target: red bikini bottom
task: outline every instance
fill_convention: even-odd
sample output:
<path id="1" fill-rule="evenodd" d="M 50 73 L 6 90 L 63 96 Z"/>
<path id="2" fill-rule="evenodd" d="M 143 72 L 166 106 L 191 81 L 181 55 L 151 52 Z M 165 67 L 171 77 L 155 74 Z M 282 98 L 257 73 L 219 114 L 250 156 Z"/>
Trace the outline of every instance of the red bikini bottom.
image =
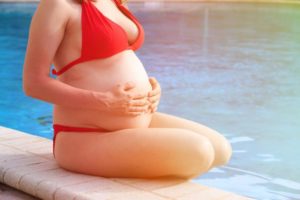
<path id="1" fill-rule="evenodd" d="M 95 128 L 79 127 L 74 127 L 68 126 L 57 124 L 53 124 L 54 133 L 53 140 L 53 155 L 55 158 L 54 150 L 55 146 L 55 142 L 57 134 L 61 131 L 70 132 L 100 132 L 98 131 L 102 132 L 104 131 L 107 132 L 108 130 L 101 128 Z"/>

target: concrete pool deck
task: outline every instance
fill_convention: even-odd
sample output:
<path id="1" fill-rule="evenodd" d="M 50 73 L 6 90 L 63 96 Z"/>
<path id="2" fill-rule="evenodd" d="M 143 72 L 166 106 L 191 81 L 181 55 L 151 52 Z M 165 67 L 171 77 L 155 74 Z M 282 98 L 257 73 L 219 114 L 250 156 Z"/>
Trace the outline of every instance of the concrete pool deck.
<path id="1" fill-rule="evenodd" d="M 168 199 L 177 200 L 201 199 L 210 200 L 247 200 L 251 199 L 227 191 L 205 186 L 182 179 L 153 179 L 119 178 L 107 178 L 74 173 L 63 169 L 58 166 L 52 154 L 52 140 L 1 126 L 0 127 L 0 187 L 2 183 L 37 198 L 48 200 L 97 200 L 102 199 L 112 200 L 116 199 L 129 200 L 164 200 Z M 0 191 L 0 198 L 4 194 Z"/>

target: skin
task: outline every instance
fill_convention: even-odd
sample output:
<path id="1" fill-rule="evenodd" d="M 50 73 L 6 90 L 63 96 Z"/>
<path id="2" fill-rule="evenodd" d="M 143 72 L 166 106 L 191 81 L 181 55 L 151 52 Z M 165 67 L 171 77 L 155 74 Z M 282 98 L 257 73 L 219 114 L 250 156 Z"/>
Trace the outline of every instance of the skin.
<path id="1" fill-rule="evenodd" d="M 216 131 L 198 123 L 168 114 L 157 111 L 161 95 L 161 87 L 156 79 L 148 76 L 140 60 L 132 50 L 125 50 L 107 58 L 91 60 L 76 65 L 56 79 L 49 77 L 49 70 L 52 62 L 57 70 L 80 56 L 81 44 L 81 6 L 78 2 L 71 0 L 41 0 L 31 22 L 23 73 L 23 84 L 24 92 L 29 96 L 54 104 L 53 115 L 54 123 L 72 126 L 99 128 L 105 128 L 104 132 L 60 132 L 56 137 L 55 158 L 61 167 L 71 171 L 87 174 L 108 177 L 119 177 L 146 178 L 169 177 L 192 178 L 200 175 L 215 166 L 227 164 L 232 153 L 231 147 L 226 138 Z M 136 25 L 123 14 L 115 5 L 113 1 L 106 0 L 93 3 L 104 15 L 124 28 L 127 34 L 129 45 L 134 42 L 138 34 Z"/>

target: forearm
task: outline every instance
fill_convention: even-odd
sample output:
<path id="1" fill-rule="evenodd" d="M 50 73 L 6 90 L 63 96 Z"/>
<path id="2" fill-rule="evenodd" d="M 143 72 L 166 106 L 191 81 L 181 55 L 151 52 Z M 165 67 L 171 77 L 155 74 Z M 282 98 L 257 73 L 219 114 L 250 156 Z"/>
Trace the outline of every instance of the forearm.
<path id="1" fill-rule="evenodd" d="M 42 80 L 28 81 L 23 83 L 23 86 L 25 94 L 34 98 L 54 104 L 61 106 L 65 106 L 69 107 L 90 109 L 105 110 L 106 108 L 106 99 L 107 97 L 105 92 L 102 93 L 78 88 L 69 85 L 49 77 L 49 80 L 45 80 L 41 81 Z"/>

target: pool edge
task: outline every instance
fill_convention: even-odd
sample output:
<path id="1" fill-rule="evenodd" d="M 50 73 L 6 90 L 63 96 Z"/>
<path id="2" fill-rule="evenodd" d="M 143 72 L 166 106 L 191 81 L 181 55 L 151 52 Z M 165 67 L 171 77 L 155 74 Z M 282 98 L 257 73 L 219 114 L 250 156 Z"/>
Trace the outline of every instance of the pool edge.
<path id="1" fill-rule="evenodd" d="M 137 200 L 142 198 L 157 200 L 172 199 L 174 200 L 186 197 L 193 199 L 197 199 L 205 197 L 206 200 L 210 200 L 209 196 L 225 200 L 234 199 L 246 200 L 251 198 L 244 197 L 230 192 L 180 179 L 152 179 L 108 178 L 79 174 L 64 170 L 57 165 L 52 155 L 52 140 L 13 129 L 0 126 L 0 182 L 11 187 L 26 193 L 35 197 L 48 200 L 53 199 L 84 199 L 89 200 L 102 198 L 117 199 L 121 197 L 125 200 Z M 121 194 L 113 191 L 122 191 Z"/>

